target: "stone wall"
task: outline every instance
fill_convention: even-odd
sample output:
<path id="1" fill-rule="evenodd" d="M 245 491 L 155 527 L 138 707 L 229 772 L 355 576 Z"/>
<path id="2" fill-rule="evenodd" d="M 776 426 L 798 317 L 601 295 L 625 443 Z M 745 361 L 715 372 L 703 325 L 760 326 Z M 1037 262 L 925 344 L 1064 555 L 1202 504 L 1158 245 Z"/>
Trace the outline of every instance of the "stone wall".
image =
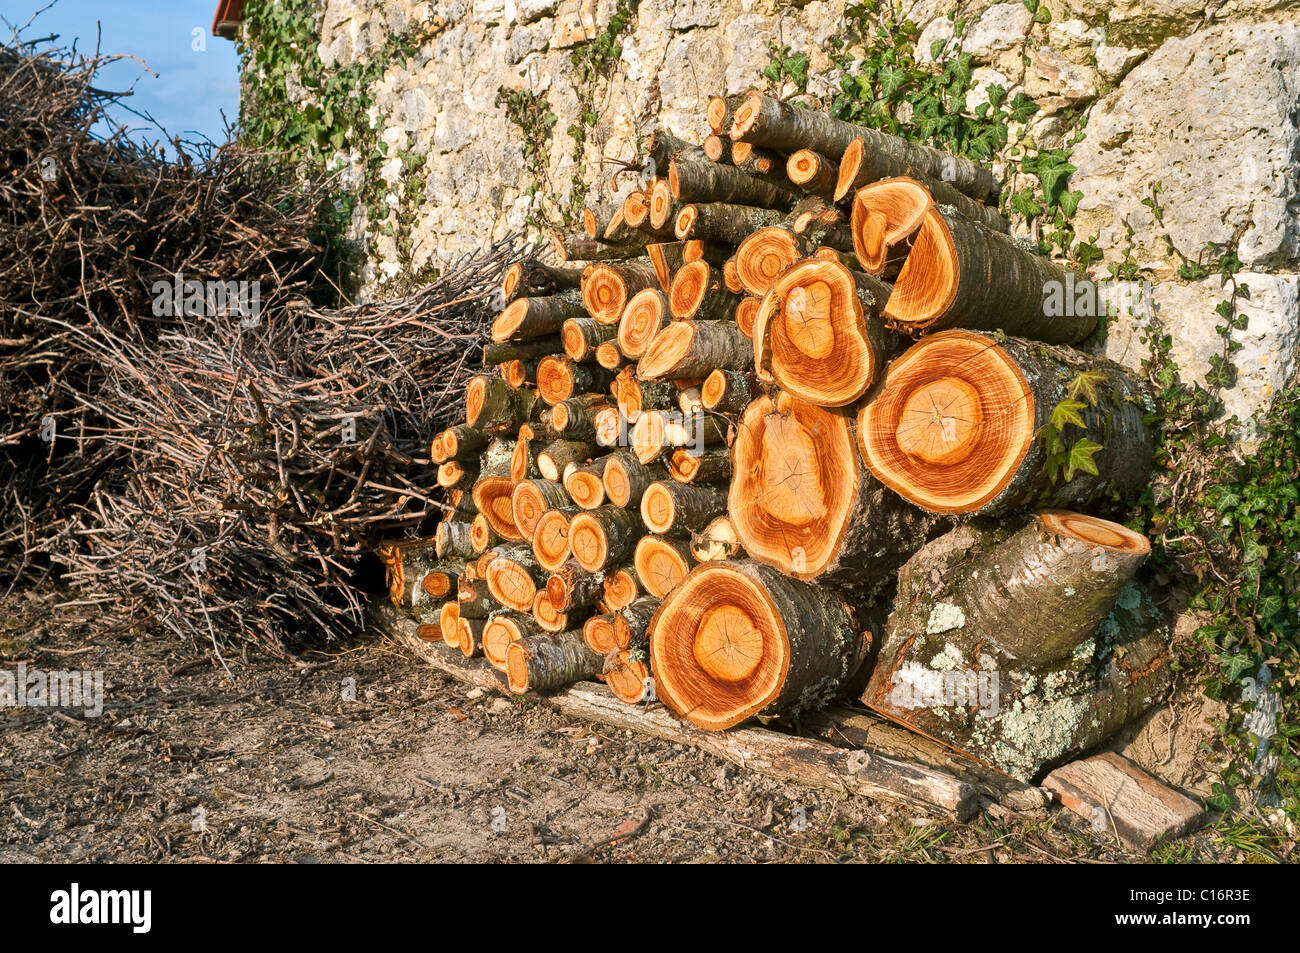
<path id="1" fill-rule="evenodd" d="M 1025 147 L 1068 147 L 1062 108 L 1086 109 L 1085 137 L 1073 147 L 1071 188 L 1083 193 L 1073 224 L 1080 239 L 1093 237 L 1106 256 L 1092 271 L 1104 277 L 1108 265 L 1127 263 L 1154 284 L 1155 316 L 1174 337 L 1174 354 L 1186 376 L 1202 379 L 1223 346 L 1214 307 L 1225 295 L 1220 278 L 1178 278 L 1180 264 L 1203 257 L 1208 241 L 1236 253 L 1251 299 L 1241 302 L 1249 324 L 1238 332 L 1237 383 L 1224 394 L 1229 411 L 1245 419 L 1293 376 L 1300 328 L 1300 194 L 1297 179 L 1300 112 L 1300 0 L 1127 0 L 1043 0 L 1052 22 L 1038 24 L 1024 3 L 902 1 L 922 31 L 916 57 L 926 62 L 931 41 L 953 35 L 954 19 L 967 21 L 963 45 L 977 67 L 968 101 L 973 109 L 991 82 L 1036 99 L 1041 110 L 1027 125 L 1014 127 L 995 167 L 1012 193 L 1027 179 L 1016 164 Z M 830 96 L 840 80 L 827 56 L 829 39 L 843 32 L 845 0 L 778 3 L 767 0 L 641 0 L 618 62 L 596 95 L 597 120 L 576 166 L 567 129 L 579 107 L 569 51 L 602 30 L 616 8 L 616 0 L 323 0 L 319 52 L 328 69 L 373 53 L 387 35 L 423 23 L 431 37 L 410 61 L 390 65 L 374 90 L 373 121 L 391 156 L 382 169 L 391 208 L 410 200 L 401 152 L 423 154 L 423 185 L 406 217 L 410 253 L 399 261 L 397 242 L 361 214 L 354 227 L 369 240 L 368 288 L 381 294 L 384 280 L 449 258 L 524 226 L 549 192 L 563 205 L 575 170 L 598 202 L 615 198 L 609 181 L 618 161 L 633 157 L 637 138 L 659 125 L 696 142 L 708 133 L 700 116 L 709 95 L 740 92 L 759 81 L 773 41 L 811 54 L 810 101 Z M 521 154 L 520 131 L 495 104 L 501 86 L 543 94 L 555 115 L 542 190 L 535 194 Z M 1123 317 L 1105 341 L 1106 354 L 1134 367 L 1149 351 L 1141 339 L 1148 316 Z"/>

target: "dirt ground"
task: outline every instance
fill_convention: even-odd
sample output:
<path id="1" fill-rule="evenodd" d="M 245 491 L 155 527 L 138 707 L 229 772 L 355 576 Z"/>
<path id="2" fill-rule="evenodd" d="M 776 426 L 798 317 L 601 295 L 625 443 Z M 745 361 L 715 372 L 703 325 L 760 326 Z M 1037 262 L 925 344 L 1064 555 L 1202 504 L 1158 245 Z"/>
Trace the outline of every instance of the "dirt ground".
<path id="1" fill-rule="evenodd" d="M 0 708 L 0 861 L 201 862 L 380 862 L 384 861 L 555 862 L 1142 862 L 1148 859 L 1096 834 L 1081 820 L 1057 809 L 1034 816 L 985 814 L 967 825 L 945 822 L 861 798 L 846 798 L 759 777 L 691 748 L 635 737 L 565 718 L 537 701 L 488 697 L 416 662 L 404 649 L 377 636 L 331 653 L 310 653 L 295 663 L 252 653 L 227 659 L 230 675 L 200 648 L 148 631 L 98 631 L 49 591 L 12 596 L 0 606 L 0 668 L 103 669 L 105 710 L 99 717 L 45 708 Z M 1157 862 L 1286 859 L 1295 848 L 1219 826 L 1154 851 Z"/>

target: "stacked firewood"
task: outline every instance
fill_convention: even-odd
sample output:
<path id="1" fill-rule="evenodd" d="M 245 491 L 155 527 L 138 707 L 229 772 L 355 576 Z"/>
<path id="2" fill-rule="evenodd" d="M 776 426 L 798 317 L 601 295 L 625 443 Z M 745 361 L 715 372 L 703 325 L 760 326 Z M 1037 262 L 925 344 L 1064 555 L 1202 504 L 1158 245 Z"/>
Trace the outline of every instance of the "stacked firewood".
<path id="1" fill-rule="evenodd" d="M 500 668 L 512 692 L 545 691 L 595 676 L 629 704 L 653 697 L 701 729 L 725 729 L 752 717 L 789 716 L 855 694 L 884 713 L 1017 775 L 1096 740 L 1154 700 L 1167 681 L 1165 640 L 1149 595 L 1131 581 L 1149 548 L 1142 536 L 1078 510 L 1110 511 L 1146 486 L 1152 455 L 1141 382 L 1121 367 L 1070 348 L 1094 331 L 1096 316 L 1060 316 L 1043 307 L 1046 290 L 1067 273 L 1009 237 L 992 174 L 974 163 L 753 92 L 710 102 L 703 146 L 656 132 L 647 145 L 648 181 L 616 208 L 587 210 L 586 235 L 555 239 L 560 265 L 521 260 L 506 273 L 484 374 L 467 387 L 465 421 L 433 438 L 432 457 L 456 507 L 432 539 L 391 544 L 385 551 L 393 600 L 414 612 L 422 633 Z M 897 691 L 960 668 L 1002 674 L 1001 713 L 912 704 Z M 1020 723 L 1038 701 L 1061 710 L 1025 738 Z"/>

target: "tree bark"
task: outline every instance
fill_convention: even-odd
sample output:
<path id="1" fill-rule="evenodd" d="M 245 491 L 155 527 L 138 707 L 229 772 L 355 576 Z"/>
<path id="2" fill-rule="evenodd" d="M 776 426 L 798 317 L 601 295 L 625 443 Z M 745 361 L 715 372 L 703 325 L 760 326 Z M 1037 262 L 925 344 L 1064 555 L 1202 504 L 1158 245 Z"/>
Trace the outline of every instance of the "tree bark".
<path id="1" fill-rule="evenodd" d="M 591 678 L 600 673 L 604 659 L 589 650 L 583 641 L 581 631 L 572 631 L 555 635 L 538 635 L 511 643 L 507 651 L 507 672 L 509 688 L 515 694 L 553 691 L 574 682 Z"/>
<path id="2" fill-rule="evenodd" d="M 671 284 L 668 296 L 670 310 L 674 318 L 684 320 L 726 320 L 732 317 L 740 296 L 726 287 L 720 270 L 712 268 L 705 261 L 697 261 L 681 266 Z"/>
<path id="3" fill-rule="evenodd" d="M 662 534 L 673 532 L 682 533 L 702 530 L 712 519 L 727 512 L 727 495 L 724 490 L 711 486 L 698 486 L 669 480 L 654 482 L 641 497 L 640 510 L 642 521 L 651 532 Z"/>
<path id="4" fill-rule="evenodd" d="M 644 353 L 637 368 L 637 377 L 642 380 L 665 379 L 673 380 L 702 379 L 718 368 L 738 371 L 747 369 L 753 363 L 753 345 L 733 323 L 721 321 L 677 321 L 671 323 L 657 334 Z"/>
<path id="5" fill-rule="evenodd" d="M 584 511 L 574 516 L 570 524 L 570 547 L 577 562 L 590 572 L 599 572 L 624 561 L 632 555 L 639 532 L 635 514 L 630 510 L 618 506 L 606 505 L 590 511 Z"/>
<path id="6" fill-rule="evenodd" d="M 1154 440 L 1143 419 L 1152 398 L 1139 378 L 1115 363 L 1067 348 L 965 331 L 948 331 L 925 338 L 890 365 L 882 389 L 860 411 L 858 432 L 862 459 L 880 481 L 918 506 L 935 513 L 997 515 L 1023 506 L 1110 509 L 1132 498 L 1149 484 Z M 1071 479 L 1065 479 L 1069 454 L 1080 463 Z M 1076 422 L 1066 422 L 1059 408 L 1071 409 Z"/>
<path id="7" fill-rule="evenodd" d="M 689 159 L 678 156 L 670 163 L 668 180 L 672 198 L 682 203 L 725 203 L 736 205 L 787 210 L 795 204 L 796 196 L 763 179 L 748 175 L 736 168 L 699 158 Z"/>
<path id="8" fill-rule="evenodd" d="M 584 316 L 586 312 L 581 291 L 577 289 L 570 289 L 552 296 L 517 298 L 502 311 L 493 322 L 491 336 L 494 343 L 550 337 L 559 333 L 565 321 L 569 319 Z"/>

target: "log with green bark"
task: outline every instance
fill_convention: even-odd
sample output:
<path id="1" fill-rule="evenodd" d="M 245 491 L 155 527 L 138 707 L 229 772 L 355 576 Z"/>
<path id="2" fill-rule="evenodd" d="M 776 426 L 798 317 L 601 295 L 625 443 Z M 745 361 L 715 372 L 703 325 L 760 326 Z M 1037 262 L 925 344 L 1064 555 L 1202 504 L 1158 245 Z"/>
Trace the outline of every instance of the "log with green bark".
<path id="1" fill-rule="evenodd" d="M 705 158 L 688 158 L 678 155 L 669 165 L 668 182 L 672 198 L 682 203 L 710 203 L 717 202 L 767 208 L 790 209 L 796 201 L 796 196 L 762 179 L 748 175 L 732 166 L 709 161 Z"/>
<path id="2" fill-rule="evenodd" d="M 759 229 L 779 224 L 785 219 L 785 213 L 780 210 L 722 203 L 693 203 L 683 207 L 675 222 L 675 235 L 679 240 L 700 239 L 727 243 L 733 245 L 739 244 L 748 234 Z"/>
<path id="3" fill-rule="evenodd" d="M 577 289 L 570 289 L 549 297 L 526 297 L 514 299 L 494 320 L 491 330 L 491 337 L 494 342 L 502 342 L 550 337 L 559 333 L 567 319 L 585 316 L 586 310 L 581 291 Z"/>
<path id="4" fill-rule="evenodd" d="M 569 543 L 573 556 L 579 564 L 590 572 L 599 572 L 622 563 L 632 555 L 640 532 L 635 512 L 627 508 L 613 505 L 607 505 L 576 514 L 570 522 Z"/>
<path id="5" fill-rule="evenodd" d="M 637 377 L 644 381 L 659 380 L 703 379 L 715 369 L 745 370 L 753 363 L 753 345 L 734 323 L 723 321 L 674 321 L 661 330 L 649 344 L 637 367 Z"/>
<path id="6" fill-rule="evenodd" d="M 603 659 L 587 647 L 579 630 L 552 635 L 546 634 L 527 637 L 511 643 L 507 649 L 506 670 L 510 690 L 516 694 L 553 691 L 574 682 L 592 678 L 602 671 Z"/>

